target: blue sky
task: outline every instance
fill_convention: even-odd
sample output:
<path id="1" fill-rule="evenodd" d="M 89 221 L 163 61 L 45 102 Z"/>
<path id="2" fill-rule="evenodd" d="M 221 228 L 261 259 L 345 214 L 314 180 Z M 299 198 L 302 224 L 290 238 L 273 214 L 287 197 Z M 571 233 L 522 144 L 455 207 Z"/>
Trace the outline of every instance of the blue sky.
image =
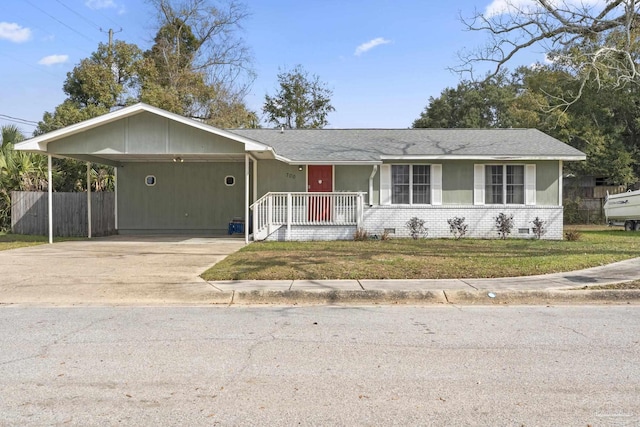
<path id="1" fill-rule="evenodd" d="M 289 69 L 299 64 L 312 74 L 316 74 L 333 92 L 332 102 L 336 110 L 329 115 L 330 128 L 405 128 L 410 126 L 427 104 L 430 96 L 438 96 L 445 87 L 457 85 L 459 77 L 446 69 L 456 65 L 458 50 L 484 44 L 483 34 L 464 31 L 458 15 L 470 16 L 476 9 L 483 11 L 504 0 L 469 0 L 447 1 L 413 0 L 248 0 L 247 5 L 251 15 L 244 23 L 243 37 L 252 51 L 257 77 L 246 100 L 248 106 L 260 114 L 265 94 L 275 94 L 279 68 Z M 116 31 L 115 38 L 136 44 L 143 49 L 149 49 L 154 32 L 153 8 L 142 0 L 12 0 L 4 2 L 0 19 L 0 125 L 15 123 L 29 136 L 33 130 L 33 125 L 8 120 L 6 116 L 37 122 L 45 111 L 52 111 L 65 98 L 62 88 L 66 75 L 80 60 L 89 56 L 101 41 L 108 42 L 107 29 L 112 28 Z M 544 58 L 539 51 L 522 55 L 512 65 L 533 63 Z"/>

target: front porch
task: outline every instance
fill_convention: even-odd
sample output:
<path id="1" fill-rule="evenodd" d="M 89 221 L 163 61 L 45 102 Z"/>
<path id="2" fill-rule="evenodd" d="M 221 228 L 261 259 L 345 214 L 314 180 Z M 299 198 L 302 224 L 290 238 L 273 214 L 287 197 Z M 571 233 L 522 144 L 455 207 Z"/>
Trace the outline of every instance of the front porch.
<path id="1" fill-rule="evenodd" d="M 252 213 L 253 240 L 333 240 L 343 238 L 351 238 L 356 229 L 363 227 L 364 193 L 354 192 L 269 192 L 263 196 L 250 206 Z"/>

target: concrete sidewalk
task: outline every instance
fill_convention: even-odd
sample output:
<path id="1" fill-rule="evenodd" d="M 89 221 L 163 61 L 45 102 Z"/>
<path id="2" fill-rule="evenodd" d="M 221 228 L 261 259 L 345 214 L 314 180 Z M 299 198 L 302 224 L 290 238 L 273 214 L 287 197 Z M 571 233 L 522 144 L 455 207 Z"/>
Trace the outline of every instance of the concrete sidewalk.
<path id="1" fill-rule="evenodd" d="M 361 303 L 384 304 L 399 303 L 414 304 L 418 303 L 467 304 L 541 304 L 549 302 L 564 303 L 623 303 L 640 302 L 640 290 L 588 290 L 589 286 L 619 283 L 640 279 L 640 257 L 607 265 L 578 271 L 533 276 L 486 279 L 373 280 L 292 280 L 270 281 L 227 281 L 207 282 L 223 295 L 230 296 L 230 304 Z"/>
<path id="2" fill-rule="evenodd" d="M 294 280 L 272 281 L 213 281 L 207 282 L 224 296 L 230 296 L 230 303 L 243 304 L 340 303 L 369 303 L 378 304 L 401 303 L 413 304 L 418 303 L 497 304 L 540 304 L 548 302 L 577 303 L 623 303 L 640 302 L 640 290 L 588 290 L 589 286 L 612 284 L 640 279 L 640 257 L 629 260 L 577 271 L 534 276 L 484 279 L 374 280 Z"/>

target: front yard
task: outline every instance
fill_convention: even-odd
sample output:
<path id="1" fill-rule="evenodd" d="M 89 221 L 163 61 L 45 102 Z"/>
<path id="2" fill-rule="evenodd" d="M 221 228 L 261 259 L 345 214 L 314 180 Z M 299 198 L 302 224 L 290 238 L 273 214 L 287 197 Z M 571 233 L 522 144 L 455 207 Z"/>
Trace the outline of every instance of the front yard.
<path id="1" fill-rule="evenodd" d="M 618 228 L 588 227 L 565 227 L 565 231 L 578 229 L 582 238 L 577 241 L 555 241 L 510 239 L 506 240 L 398 239 L 383 241 L 293 242 L 259 242 L 250 244 L 205 272 L 202 277 L 206 280 L 381 279 L 428 279 L 505 277 L 542 274 L 583 269 L 640 256 L 640 233 L 626 232 Z"/>

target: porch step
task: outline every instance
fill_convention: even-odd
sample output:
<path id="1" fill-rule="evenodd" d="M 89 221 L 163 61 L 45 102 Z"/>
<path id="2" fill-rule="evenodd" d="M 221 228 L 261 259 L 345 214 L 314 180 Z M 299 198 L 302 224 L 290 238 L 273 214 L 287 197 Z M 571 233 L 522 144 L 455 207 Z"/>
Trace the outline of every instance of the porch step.
<path id="1" fill-rule="evenodd" d="M 272 224 L 259 230 L 255 233 L 253 235 L 253 240 L 256 241 L 261 241 L 265 240 L 268 236 L 272 234 L 282 227 L 282 225 L 274 225 Z"/>

